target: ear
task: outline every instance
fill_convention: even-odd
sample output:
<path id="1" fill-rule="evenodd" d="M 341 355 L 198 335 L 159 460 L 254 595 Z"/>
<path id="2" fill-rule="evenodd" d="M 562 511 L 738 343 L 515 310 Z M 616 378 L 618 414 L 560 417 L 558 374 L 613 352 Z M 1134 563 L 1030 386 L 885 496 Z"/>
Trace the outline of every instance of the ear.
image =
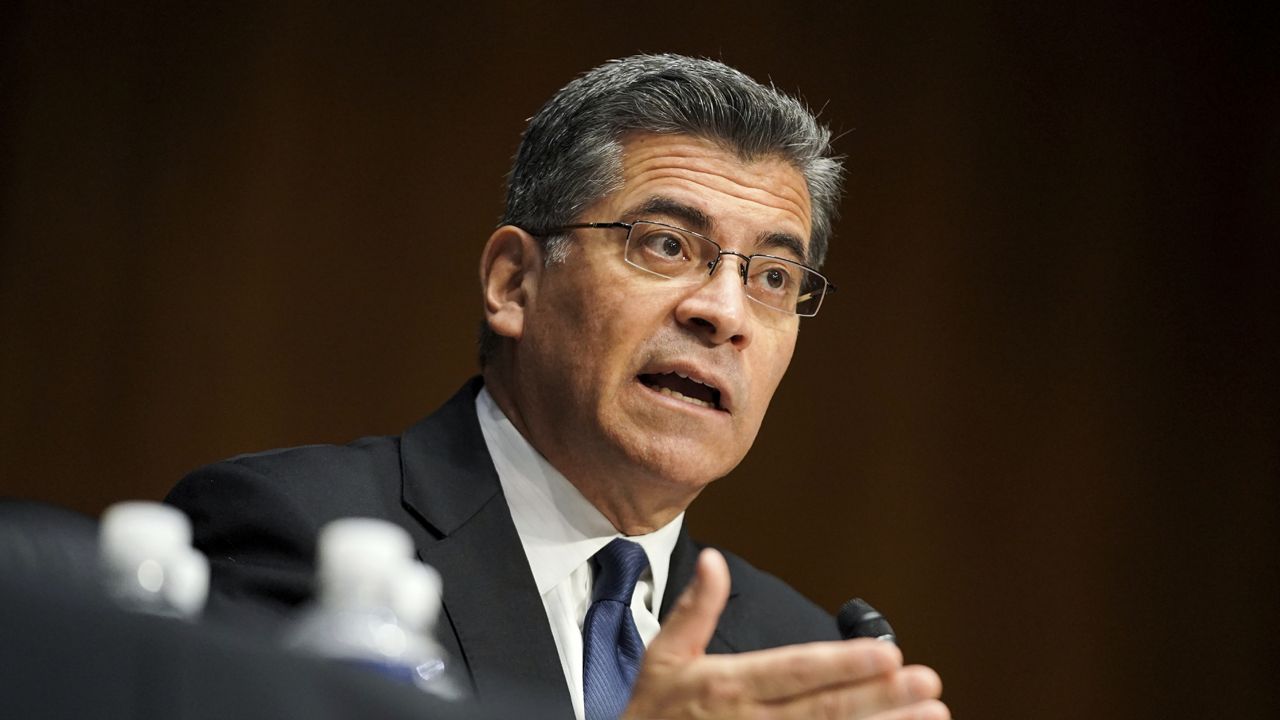
<path id="1" fill-rule="evenodd" d="M 481 257 L 480 273 L 486 322 L 491 330 L 498 335 L 517 340 L 522 337 L 526 312 L 536 292 L 537 284 L 543 265 L 541 246 L 535 238 L 524 230 L 511 225 L 505 225 L 495 230 L 488 240 Z"/>

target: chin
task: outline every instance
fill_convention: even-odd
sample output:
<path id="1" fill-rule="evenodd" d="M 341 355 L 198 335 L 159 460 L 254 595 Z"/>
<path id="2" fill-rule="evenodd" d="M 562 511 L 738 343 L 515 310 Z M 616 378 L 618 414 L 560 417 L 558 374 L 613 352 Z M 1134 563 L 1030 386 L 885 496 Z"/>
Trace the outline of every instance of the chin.
<path id="1" fill-rule="evenodd" d="M 647 469 L 647 474 L 665 484 L 695 492 L 730 472 L 744 457 L 745 453 L 726 453 L 723 448 L 711 448 L 702 443 L 689 442 L 685 437 L 666 438 L 661 436 L 650 436 L 637 452 L 628 453 L 636 465 Z"/>

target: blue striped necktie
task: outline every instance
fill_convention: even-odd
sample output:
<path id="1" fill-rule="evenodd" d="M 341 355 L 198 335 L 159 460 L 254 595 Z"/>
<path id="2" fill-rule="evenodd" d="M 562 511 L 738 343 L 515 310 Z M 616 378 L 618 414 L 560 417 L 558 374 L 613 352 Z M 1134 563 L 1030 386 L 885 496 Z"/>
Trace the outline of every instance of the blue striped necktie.
<path id="1" fill-rule="evenodd" d="M 583 627 L 584 645 L 584 699 L 586 720 L 616 720 L 626 707 L 645 648 L 636 627 L 630 605 L 637 581 L 649 564 L 641 545 L 617 537 L 593 557 L 597 567 L 593 593 L 593 602 L 587 613 Z"/>

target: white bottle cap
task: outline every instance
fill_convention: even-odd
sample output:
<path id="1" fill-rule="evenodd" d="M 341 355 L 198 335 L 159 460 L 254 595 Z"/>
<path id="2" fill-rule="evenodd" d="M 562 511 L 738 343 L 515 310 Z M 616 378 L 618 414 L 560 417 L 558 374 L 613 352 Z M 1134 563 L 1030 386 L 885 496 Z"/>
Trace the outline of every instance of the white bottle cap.
<path id="1" fill-rule="evenodd" d="M 195 617 L 203 610 L 208 594 L 210 570 L 208 561 L 204 555 L 195 549 L 187 547 L 170 559 L 167 581 L 164 586 L 164 594 L 170 606 L 186 617 Z"/>
<path id="2" fill-rule="evenodd" d="M 99 550 L 105 571 L 109 591 L 133 608 L 189 617 L 196 615 L 203 607 L 209 587 L 209 569 L 207 559 L 191 546 L 192 528 L 187 516 L 174 507 L 150 501 L 129 501 L 113 504 L 102 515 L 99 527 Z"/>
<path id="3" fill-rule="evenodd" d="M 321 595 L 325 603 L 340 605 L 390 604 L 386 579 L 390 577 L 412 558 L 413 546 L 411 538 L 404 529 L 390 522 L 369 518 L 343 518 L 329 523 L 320 531 L 317 549 L 317 572 Z"/>
<path id="4" fill-rule="evenodd" d="M 99 529 L 100 551 L 108 566 L 114 570 L 131 571 L 148 558 L 157 559 L 176 553 L 179 548 L 190 548 L 192 532 L 188 518 L 178 509 L 160 503 L 141 501 L 129 501 L 113 504 L 102 515 Z"/>
<path id="5" fill-rule="evenodd" d="M 191 525 L 187 517 L 179 510 L 171 506 L 147 501 L 127 501 L 113 504 L 103 513 L 100 523 L 100 539 L 104 546 L 117 547 L 124 545 L 143 544 L 159 547 L 190 546 L 192 535 Z"/>
<path id="6" fill-rule="evenodd" d="M 440 575 L 435 569 L 416 561 L 410 561 L 392 578 L 391 597 L 391 608 L 404 624 L 415 631 L 429 634 L 433 632 L 441 604 L 442 581 Z"/>

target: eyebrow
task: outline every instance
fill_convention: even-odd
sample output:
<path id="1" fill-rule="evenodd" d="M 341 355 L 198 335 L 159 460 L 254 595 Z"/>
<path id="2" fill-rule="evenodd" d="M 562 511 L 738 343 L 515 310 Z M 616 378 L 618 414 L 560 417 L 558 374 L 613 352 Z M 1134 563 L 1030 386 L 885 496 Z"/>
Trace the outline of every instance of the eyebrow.
<path id="1" fill-rule="evenodd" d="M 803 242 L 797 237 L 788 233 L 776 232 L 772 233 L 765 233 L 758 237 L 757 248 L 789 251 L 797 261 L 804 263 L 808 261 L 807 253 Z"/>
<path id="2" fill-rule="evenodd" d="M 665 196 L 654 195 L 624 214 L 624 220 L 631 222 L 638 220 L 649 219 L 656 215 L 674 220 L 685 228 L 709 236 L 714 235 L 714 221 L 700 209 Z M 758 236 L 756 242 L 757 249 L 775 252 L 780 250 L 789 252 L 799 262 L 808 262 L 808 257 L 804 242 L 795 235 L 782 232 L 765 232 Z"/>
<path id="3" fill-rule="evenodd" d="M 709 216 L 698 208 L 677 201 L 667 197 L 654 195 L 625 214 L 625 219 L 630 221 L 646 219 L 653 215 L 660 215 L 676 220 L 685 228 L 706 235 L 710 234 L 714 224 Z"/>

